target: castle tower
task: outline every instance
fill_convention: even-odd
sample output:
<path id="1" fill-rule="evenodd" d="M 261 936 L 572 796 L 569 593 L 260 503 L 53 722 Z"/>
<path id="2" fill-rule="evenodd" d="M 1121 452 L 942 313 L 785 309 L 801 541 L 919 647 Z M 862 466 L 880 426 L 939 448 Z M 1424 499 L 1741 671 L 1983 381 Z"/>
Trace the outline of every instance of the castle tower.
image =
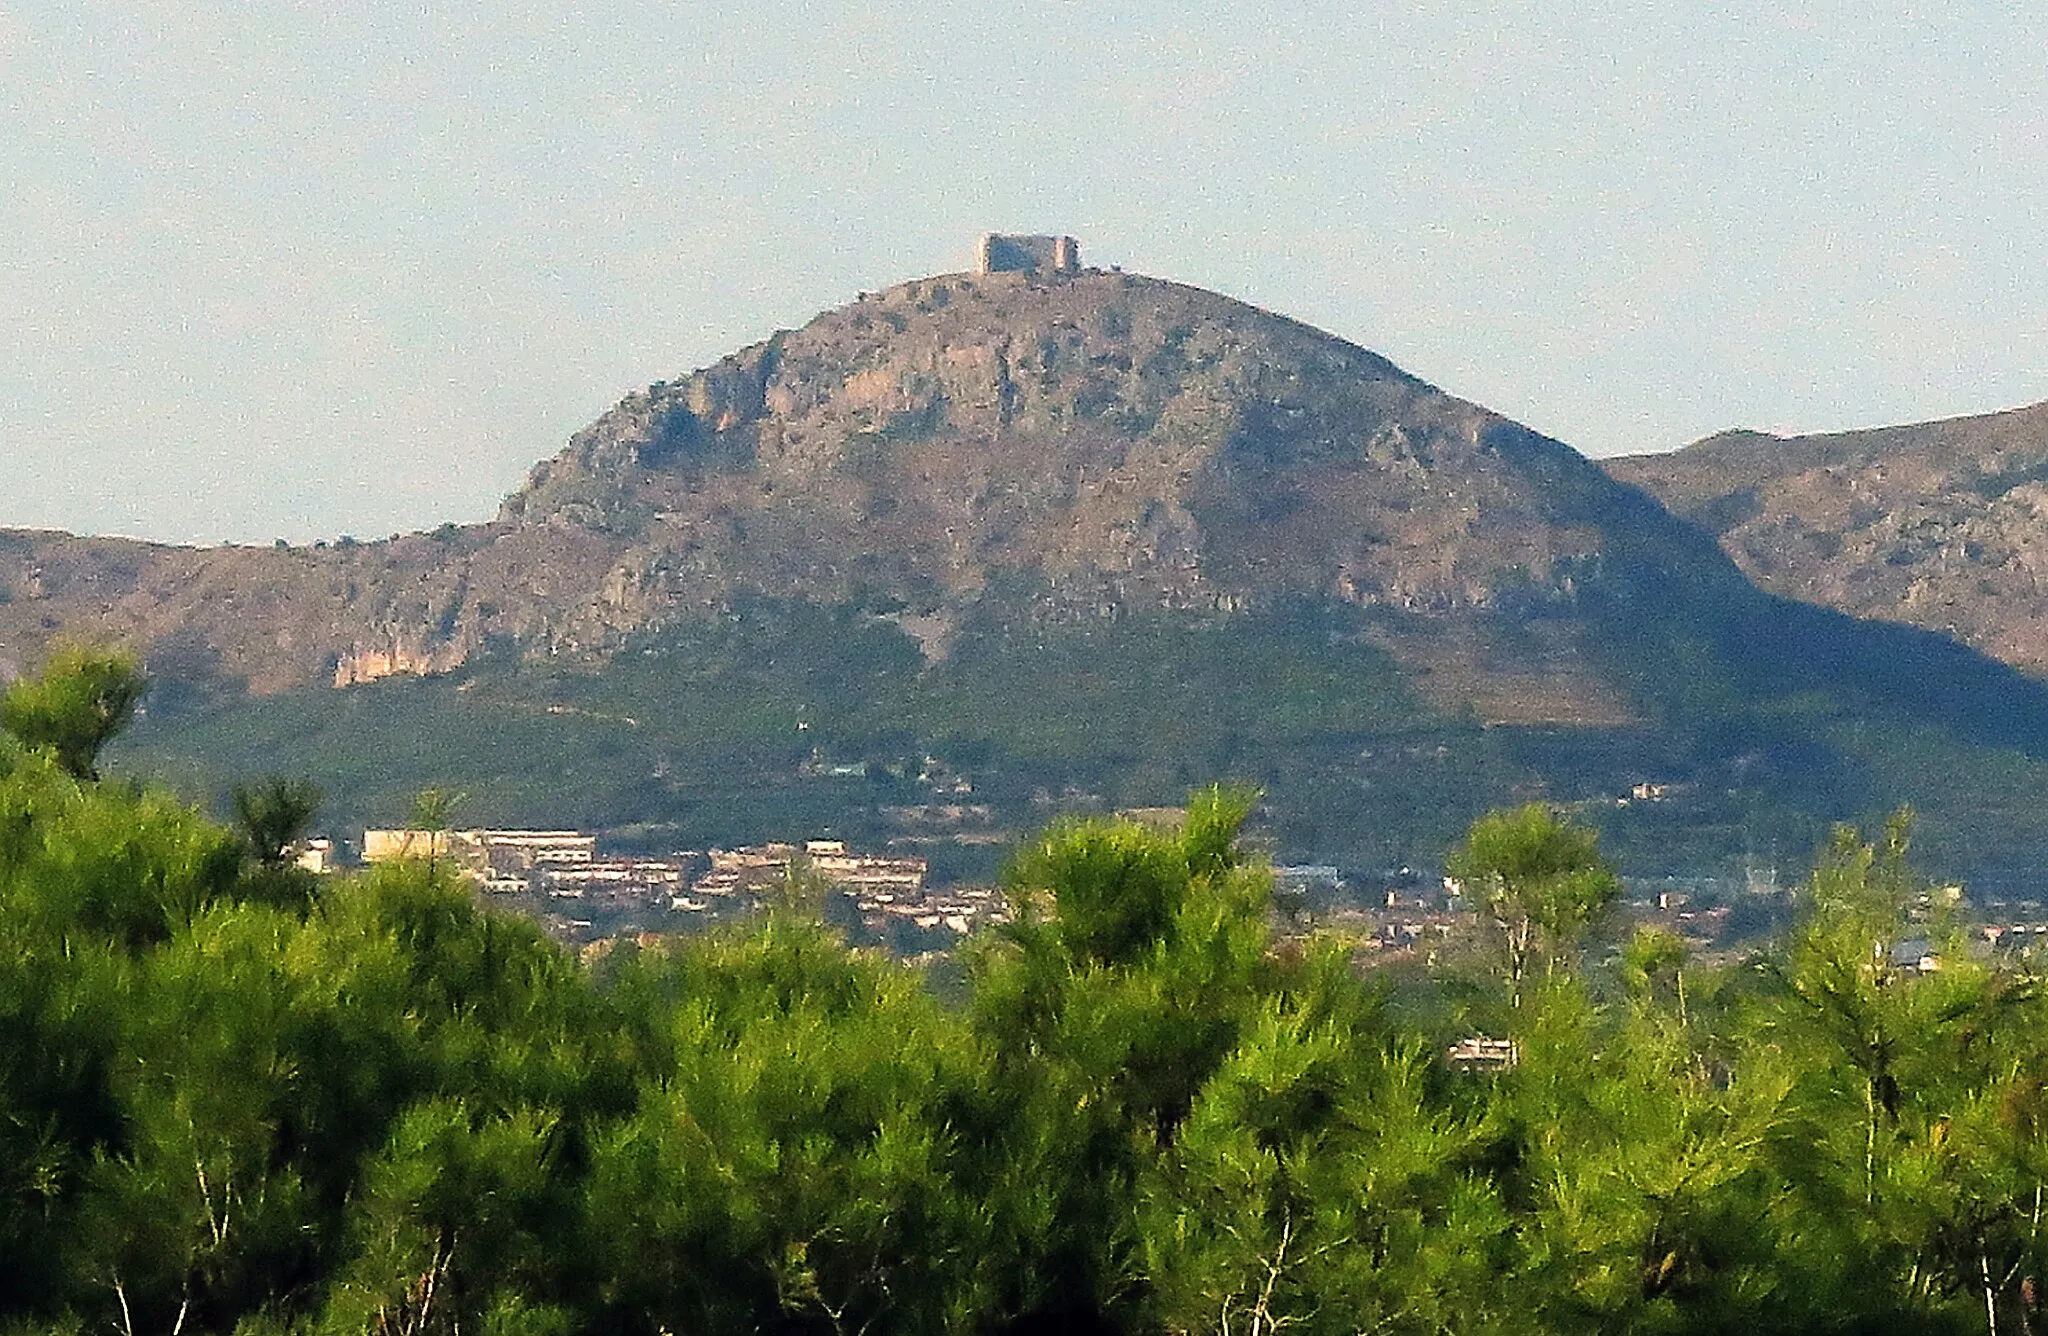
<path id="1" fill-rule="evenodd" d="M 982 274 L 1005 273 L 1022 273 L 1037 276 L 1074 276 L 1081 268 L 1079 242 L 1070 236 L 989 233 L 983 236 L 979 247 L 978 272 Z"/>

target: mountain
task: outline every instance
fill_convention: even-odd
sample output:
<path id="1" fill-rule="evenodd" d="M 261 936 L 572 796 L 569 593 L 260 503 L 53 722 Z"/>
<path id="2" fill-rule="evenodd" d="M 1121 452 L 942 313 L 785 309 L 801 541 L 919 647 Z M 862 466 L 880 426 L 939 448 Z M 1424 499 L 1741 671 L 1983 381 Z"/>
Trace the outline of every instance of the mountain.
<path id="1" fill-rule="evenodd" d="M 1090 274 L 1049 285 L 1014 275 L 955 276 L 907 284 L 823 316 L 685 379 L 631 396 L 536 470 L 494 523 L 322 550 L 176 549 L 17 534 L 4 550 L 8 646 L 31 645 L 51 629 L 132 639 L 257 692 L 457 669 L 493 645 L 527 658 L 604 661 L 651 632 L 755 598 L 882 602 L 935 660 L 983 605 L 1000 603 L 1053 623 L 1152 609 L 1212 616 L 1300 596 L 1425 616 L 1569 604 L 1611 543 L 1592 515 L 1605 484 L 1577 455 L 1424 385 L 1364 350 L 1213 294 L 1130 275 Z M 1473 667 L 1452 694 L 1501 719 L 1627 717 L 1628 706 L 1566 653 L 1509 674 Z M 1478 652 L 1462 640 L 1429 656 Z"/>
<path id="2" fill-rule="evenodd" d="M 1672 453 L 1605 461 L 1613 476 L 1645 488 L 1675 512 L 1708 530 L 1746 574 L 1765 589 L 1863 617 L 1902 622 L 1946 633 L 2038 677 L 2048 676 L 2048 402 L 2010 411 L 1907 426 L 1786 438 L 1751 432 L 1725 432 Z"/>
<path id="3" fill-rule="evenodd" d="M 260 768 L 312 772 L 344 821 L 391 820 L 425 782 L 468 789 L 471 819 L 598 825 L 653 844 L 823 830 L 963 854 L 1060 808 L 1163 802 L 1216 775 L 1264 784 L 1282 853 L 1364 863 L 1426 859 L 1485 805 L 1534 794 L 1590 804 L 1647 866 L 1680 868 L 1775 843 L 1798 859 L 1825 822 L 1913 798 L 1947 823 L 1950 861 L 1976 868 L 2048 839 L 2033 811 L 2048 811 L 2048 690 L 1936 634 L 1857 620 L 1757 590 L 1704 533 L 1559 443 L 1442 392 L 1346 341 L 1215 294 L 1134 275 L 1088 271 L 1072 277 L 946 274 L 867 296 L 692 374 L 629 396 L 534 471 L 491 522 L 355 545 L 193 550 L 21 532 L 0 540 L 0 656 L 25 664 L 53 634 L 119 638 L 141 646 L 161 684 L 129 760 L 199 790 Z M 2007 771 L 2008 806 L 1964 802 L 1958 780 L 1990 758 Z M 1619 805 L 1637 783 L 1660 800 Z"/>

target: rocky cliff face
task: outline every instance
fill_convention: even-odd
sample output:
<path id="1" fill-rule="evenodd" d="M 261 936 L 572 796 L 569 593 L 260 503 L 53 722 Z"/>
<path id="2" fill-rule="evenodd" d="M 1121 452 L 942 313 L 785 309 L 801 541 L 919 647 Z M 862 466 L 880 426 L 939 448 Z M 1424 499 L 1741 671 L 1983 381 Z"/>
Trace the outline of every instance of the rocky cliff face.
<path id="1" fill-rule="evenodd" d="M 140 647 L 156 672 L 264 693 L 312 683 L 346 685 L 393 672 L 442 671 L 465 662 L 493 636 L 527 631 L 544 646 L 557 615 L 547 593 L 576 573 L 588 580 L 603 569 L 602 545 L 564 536 L 543 545 L 535 537 L 486 527 L 319 549 L 226 548 L 187 549 L 16 531 L 0 535 L 0 657 L 18 666 L 34 658 L 45 641 L 59 635 L 116 641 Z M 478 580 L 489 581 L 501 601 L 477 597 Z"/>
<path id="2" fill-rule="evenodd" d="M 862 606 L 912 632 L 935 661 L 975 619 L 1077 621 L 1155 610 L 1218 617 L 1298 600 L 1333 601 L 1373 614 L 1376 640 L 1432 679 L 1437 696 L 1501 719 L 1623 719 L 1629 705 L 1583 663 L 1574 619 L 1585 600 L 1641 599 L 1657 578 L 1702 579 L 1677 530 L 1568 449 L 1431 387 L 1357 346 L 1212 293 L 1132 275 L 1089 273 L 1068 279 L 954 275 L 911 282 L 831 312 L 684 378 L 630 396 L 542 464 L 492 523 L 341 548 L 183 550 L 15 533 L 0 551 L 0 649 L 19 662 L 55 632 L 128 639 L 164 663 L 263 691 L 457 669 L 487 652 L 596 661 L 750 597 Z M 1488 618 L 1516 627 L 1511 650 L 1480 625 Z"/>
<path id="3" fill-rule="evenodd" d="M 1860 616 L 1902 622 L 1950 635 L 2037 676 L 2048 676 L 2048 403 L 2002 413 L 1878 430 L 1786 438 L 1738 431 L 1712 437 L 1674 453 L 1606 461 L 1613 476 L 1643 487 L 1671 509 L 1708 530 L 1743 571 L 1765 589 Z"/>
<path id="4" fill-rule="evenodd" d="M 906 285 L 826 316 L 683 381 L 631 398 L 543 466 L 506 508 L 506 519 L 616 533 L 653 559 L 624 562 L 611 573 L 607 598 L 639 615 L 741 587 L 835 601 L 880 590 L 928 615 L 953 616 L 1003 582 L 1030 581 L 1045 606 L 1083 613 L 1136 605 L 1213 611 L 1294 592 L 1421 610 L 1490 605 L 1510 585 L 1516 597 L 1568 597 L 1576 574 L 1599 554 L 1599 538 L 1545 492 L 1579 465 L 1561 446 L 1545 461 L 1503 454 L 1493 415 L 1438 393 L 1363 350 L 1208 293 L 1135 277 L 1097 274 L 1046 285 L 1007 275 L 937 279 Z"/>

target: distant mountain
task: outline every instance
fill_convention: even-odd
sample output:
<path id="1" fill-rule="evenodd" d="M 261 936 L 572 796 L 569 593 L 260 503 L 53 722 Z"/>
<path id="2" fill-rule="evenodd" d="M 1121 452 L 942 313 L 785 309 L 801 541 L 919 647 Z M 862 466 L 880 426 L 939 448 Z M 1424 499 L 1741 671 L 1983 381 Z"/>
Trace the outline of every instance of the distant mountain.
<path id="1" fill-rule="evenodd" d="M 2048 403 L 2010 411 L 1899 427 L 1785 438 L 1750 432 L 1725 432 L 1675 452 L 1604 461 L 1612 476 L 1645 488 L 1675 512 L 1708 530 L 1743 571 L 1764 589 L 1864 617 L 1900 622 L 1946 633 L 2039 677 L 2048 676 Z"/>
<path id="2" fill-rule="evenodd" d="M 56 633 L 134 642 L 163 684 L 133 757 L 199 788 L 257 767 L 313 772 L 348 819 L 388 819 L 426 781 L 468 788 L 475 819 L 578 821 L 659 843 L 817 829 L 966 848 L 1063 807 L 1172 800 L 1188 783 L 1231 774 L 1265 784 L 1285 852 L 1357 860 L 1424 857 L 1486 804 L 1536 794 L 1596 804 L 1646 858 L 1671 867 L 1777 839 L 1801 857 L 1818 824 L 1911 797 L 1939 813 L 1988 748 L 2011 759 L 2010 794 L 2048 793 L 2048 690 L 1937 635 L 1859 621 L 1757 591 L 1704 534 L 1562 445 L 1429 386 L 1355 345 L 1210 292 L 1132 275 L 1088 272 L 1069 278 L 955 274 L 901 284 L 624 401 L 541 464 L 491 523 L 320 549 L 179 549 L 21 532 L 0 536 L 0 656 L 24 664 Z M 2005 817 L 1967 806 L 1955 858 L 2048 837 L 2047 801 Z M 1617 798 L 1653 780 L 1668 799 L 1624 810 Z"/>
<path id="3" fill-rule="evenodd" d="M 653 632 L 760 597 L 881 606 L 936 660 L 979 613 L 1059 624 L 1155 610 L 1210 616 L 1306 597 L 1416 619 L 1423 643 L 1393 622 L 1386 639 L 1450 680 L 1448 701 L 1499 719 L 1628 719 L 1633 708 L 1573 653 L 1517 654 L 1512 668 L 1463 633 L 1439 644 L 1440 630 L 1472 613 L 1503 612 L 1543 630 L 1542 609 L 1568 610 L 1587 585 L 1611 585 L 1610 487 L 1575 453 L 1420 383 L 1367 351 L 1212 293 L 1134 276 L 1093 273 L 1051 284 L 1006 274 L 920 280 L 865 299 L 687 377 L 630 397 L 540 466 L 493 523 L 326 550 L 179 549 L 17 534 L 0 551 L 4 645 L 27 649 L 52 630 L 118 636 L 257 692 L 456 670 L 490 647 L 531 659 L 602 661 Z"/>

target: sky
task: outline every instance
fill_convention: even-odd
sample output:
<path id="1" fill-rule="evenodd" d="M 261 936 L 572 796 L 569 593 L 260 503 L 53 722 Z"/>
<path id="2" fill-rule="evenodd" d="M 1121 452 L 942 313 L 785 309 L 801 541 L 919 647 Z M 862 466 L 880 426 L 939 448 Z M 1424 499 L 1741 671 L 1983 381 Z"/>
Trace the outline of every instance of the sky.
<path id="1" fill-rule="evenodd" d="M 485 519 L 532 466 L 631 389 L 682 375 L 871 288 L 970 266 L 982 231 L 1061 231 L 1081 238 L 1085 260 L 1214 288 L 1378 350 L 1413 373 L 1597 456 L 1667 449 L 1727 427 L 1823 431 L 1982 412 L 2048 399 L 2048 9 L 2036 2 L 1717 4 L 1502 0 L 1462 4 L 856 0 L 667 6 L 632 0 L 507 0 L 489 5 L 99 0 L 84 4 L 0 2 L 0 523 L 203 544 L 364 536 Z"/>

